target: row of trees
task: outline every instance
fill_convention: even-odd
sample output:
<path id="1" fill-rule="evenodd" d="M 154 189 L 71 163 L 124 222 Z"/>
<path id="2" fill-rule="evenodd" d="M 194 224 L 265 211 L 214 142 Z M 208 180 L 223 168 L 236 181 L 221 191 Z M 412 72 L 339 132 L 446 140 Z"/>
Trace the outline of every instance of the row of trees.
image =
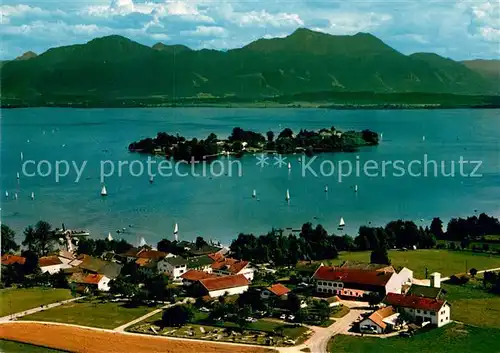
<path id="1" fill-rule="evenodd" d="M 311 223 L 305 223 L 298 237 L 294 234 L 284 235 L 282 230 L 273 230 L 266 235 L 256 236 L 252 234 L 246 234 L 240 233 L 237 238 L 231 244 L 230 248 L 235 257 L 242 259 L 259 263 L 272 262 L 278 265 L 294 265 L 300 260 L 315 260 L 329 258 L 334 258 L 338 256 L 338 251 L 336 245 L 349 241 L 340 237 L 330 236 L 322 225 L 317 225 L 314 229 Z"/>
<path id="2" fill-rule="evenodd" d="M 475 215 L 467 218 L 453 218 L 448 222 L 446 232 L 443 231 L 443 223 L 440 218 L 434 218 L 430 226 L 430 231 L 439 239 L 451 240 L 456 241 L 461 241 L 465 239 L 477 239 L 487 235 L 496 235 L 500 234 L 500 222 L 498 219 L 481 212 L 479 217 Z"/>

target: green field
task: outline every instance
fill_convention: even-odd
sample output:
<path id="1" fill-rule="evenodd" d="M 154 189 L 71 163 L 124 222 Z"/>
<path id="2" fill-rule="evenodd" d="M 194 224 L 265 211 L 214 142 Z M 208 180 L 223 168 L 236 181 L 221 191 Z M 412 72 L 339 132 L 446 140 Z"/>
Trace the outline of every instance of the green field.
<path id="1" fill-rule="evenodd" d="M 37 288 L 29 288 L 25 289 L 17 288 L 0 289 L 0 317 L 16 313 L 48 304 L 72 298 L 71 292 L 67 289 Z"/>
<path id="2" fill-rule="evenodd" d="M 337 335 L 330 341 L 329 348 L 329 352 L 336 353 L 351 353 L 355 352 L 372 353 L 385 353 L 389 352 L 406 353 L 432 353 L 467 352 L 498 353 L 500 345 L 500 330 L 492 328 L 480 328 L 456 323 L 452 323 L 443 327 L 418 334 L 413 337 L 409 338 L 394 337 L 385 339 L 343 335 Z"/>
<path id="3" fill-rule="evenodd" d="M 56 350 L 38 346 L 10 341 L 4 340 L 0 340 L 0 352 L 5 353 L 60 353 L 65 351 Z"/>
<path id="4" fill-rule="evenodd" d="M 481 270 L 500 267 L 500 256 L 487 254 L 457 251 L 439 250 L 430 250 L 404 251 L 393 250 L 389 251 L 389 257 L 394 267 L 407 267 L 413 271 L 416 278 L 424 278 L 425 274 L 425 268 L 427 268 L 429 274 L 433 272 L 440 272 L 444 278 L 453 274 L 466 272 L 471 268 L 475 268 Z M 370 262 L 370 251 L 365 252 L 344 252 L 340 253 L 339 258 L 327 262 L 333 264 L 339 264 L 346 260 L 366 262 Z"/>
<path id="5" fill-rule="evenodd" d="M 488 292 L 483 290 L 481 280 L 471 280 L 470 282 L 462 286 L 447 284 L 443 284 L 443 288 L 447 291 L 446 299 L 451 303 L 452 307 L 451 315 L 453 320 L 460 321 L 469 324 L 485 327 L 495 327 L 500 329 L 500 296 Z"/>
<path id="6" fill-rule="evenodd" d="M 101 303 L 97 301 L 83 301 L 71 303 L 47 310 L 23 317 L 22 320 L 45 321 L 74 324 L 79 325 L 111 329 L 115 328 L 140 317 L 155 309 L 147 306 L 129 307 L 122 303 L 115 303 L 109 302 L 105 303 Z"/>

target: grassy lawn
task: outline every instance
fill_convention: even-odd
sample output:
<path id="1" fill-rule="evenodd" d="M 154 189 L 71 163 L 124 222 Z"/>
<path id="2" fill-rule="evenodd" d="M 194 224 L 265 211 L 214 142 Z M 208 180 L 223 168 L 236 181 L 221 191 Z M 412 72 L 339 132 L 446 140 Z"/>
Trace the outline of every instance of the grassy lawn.
<path id="1" fill-rule="evenodd" d="M 452 307 L 451 315 L 453 320 L 460 321 L 469 324 L 485 327 L 495 327 L 500 329 L 500 296 L 492 294 L 487 291 L 483 290 L 482 285 L 480 280 L 471 280 L 467 284 L 460 286 L 457 285 L 443 284 L 443 288 L 447 291 L 446 299 L 451 303 Z"/>
<path id="2" fill-rule="evenodd" d="M 433 272 L 440 272 L 445 277 L 458 273 L 468 272 L 469 268 L 475 268 L 481 270 L 500 267 L 500 256 L 496 255 L 457 251 L 439 250 L 432 249 L 430 250 L 404 251 L 393 250 L 389 251 L 389 257 L 394 267 L 407 267 L 414 271 L 415 278 L 424 278 L 425 272 L 427 266 L 429 274 Z M 327 261 L 326 262 L 332 264 L 339 264 L 346 260 L 366 262 L 370 262 L 370 251 L 365 252 L 342 252 L 338 259 Z"/>
<path id="3" fill-rule="evenodd" d="M 65 289 L 41 288 L 9 288 L 0 290 L 0 317 L 45 305 L 72 298 L 71 290 Z"/>
<path id="4" fill-rule="evenodd" d="M 341 318 L 348 314 L 350 311 L 349 307 L 343 305 L 339 306 L 341 307 L 333 308 L 331 317 L 336 318 Z"/>
<path id="5" fill-rule="evenodd" d="M 135 307 L 129 307 L 122 303 L 112 303 L 114 302 L 101 303 L 97 301 L 84 301 L 80 302 L 75 302 L 23 317 L 22 320 L 47 321 L 73 324 L 87 326 L 110 329 L 115 328 L 144 315 L 153 310 L 155 308 L 145 306 Z"/>
<path id="6" fill-rule="evenodd" d="M 440 328 L 421 333 L 409 338 L 394 337 L 385 339 L 343 335 L 337 335 L 330 341 L 329 348 L 329 352 L 342 353 L 362 352 L 365 353 L 388 353 L 386 352 L 409 353 L 434 353 L 467 352 L 498 353 L 500 345 L 500 330 L 491 328 L 480 328 L 459 324 L 453 323 Z"/>
<path id="7" fill-rule="evenodd" d="M 64 351 L 51 349 L 43 347 L 11 341 L 4 340 L 0 340 L 0 352 L 5 353 L 28 353 L 26 352 L 35 353 L 60 353 Z"/>

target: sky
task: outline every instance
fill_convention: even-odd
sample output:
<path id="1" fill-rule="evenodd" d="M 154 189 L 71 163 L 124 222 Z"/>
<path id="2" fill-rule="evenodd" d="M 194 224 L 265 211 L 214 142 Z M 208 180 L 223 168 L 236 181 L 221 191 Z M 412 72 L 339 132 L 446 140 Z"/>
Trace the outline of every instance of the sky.
<path id="1" fill-rule="evenodd" d="M 336 35 L 348 35 L 364 32 L 372 33 L 402 53 L 433 52 L 457 60 L 480 58 L 500 59 L 500 0 L 413 0 L 401 1 L 391 0 L 379 1 L 367 0 L 345 1 L 325 0 L 318 1 L 294 0 L 231 0 L 227 1 L 197 0 L 2 0 L 0 31 L 1 38 L 0 59 L 12 59 L 30 50 L 39 54 L 52 47 L 86 42 L 97 37 L 118 34 L 147 45 L 162 42 L 166 44 L 183 44 L 195 49 L 206 48 L 224 50 L 243 46 L 258 38 L 281 37 L 288 35 L 298 28 L 303 27 Z"/>

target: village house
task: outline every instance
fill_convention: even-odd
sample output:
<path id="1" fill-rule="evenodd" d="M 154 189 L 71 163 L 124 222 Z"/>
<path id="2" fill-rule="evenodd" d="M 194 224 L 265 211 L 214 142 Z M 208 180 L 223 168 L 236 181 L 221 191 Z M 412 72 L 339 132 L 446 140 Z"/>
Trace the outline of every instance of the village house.
<path id="1" fill-rule="evenodd" d="M 240 274 L 238 275 L 234 275 L 218 277 L 210 278 L 203 279 L 198 281 L 199 285 L 200 292 L 202 296 L 207 295 L 212 298 L 213 298 L 225 295 L 225 294 L 230 295 L 240 294 L 247 291 L 250 283 L 248 279 L 244 275 Z"/>
<path id="2" fill-rule="evenodd" d="M 261 298 L 264 299 L 268 299 L 272 297 L 275 298 L 281 298 L 283 299 L 287 297 L 287 295 L 291 290 L 285 286 L 279 283 L 278 283 L 268 287 L 261 292 Z"/>
<path id="3" fill-rule="evenodd" d="M 39 258 L 39 266 L 41 270 L 42 274 L 48 272 L 49 274 L 53 274 L 57 273 L 61 270 L 66 268 L 70 268 L 73 267 L 69 263 L 63 263 L 63 262 L 60 257 L 54 255 L 52 256 L 48 256 Z"/>
<path id="4" fill-rule="evenodd" d="M 240 274 L 245 276 L 249 281 L 253 281 L 255 269 L 250 267 L 248 261 L 234 259 L 232 258 L 223 258 L 220 260 L 215 262 L 211 264 L 212 272 L 221 276 L 228 275 L 238 275 Z"/>
<path id="5" fill-rule="evenodd" d="M 82 272 L 77 273 L 73 273 L 68 280 L 69 283 L 73 283 L 77 286 L 76 290 L 86 293 L 90 291 L 101 291 L 106 292 L 110 290 L 109 284 L 111 279 L 101 274 L 86 274 Z"/>
<path id="6" fill-rule="evenodd" d="M 392 306 L 388 306 L 377 310 L 360 322 L 359 327 L 361 333 L 376 334 L 380 334 L 389 332 L 393 330 L 398 324 L 400 314 L 396 312 Z"/>
<path id="7" fill-rule="evenodd" d="M 1 261 L 0 259 L 1 265 L 7 266 L 16 264 L 20 265 L 24 265 L 26 260 L 26 258 L 21 256 L 9 254 L 5 254 L 1 256 Z"/>
<path id="8" fill-rule="evenodd" d="M 183 285 L 187 287 L 192 285 L 200 280 L 204 279 L 217 277 L 217 275 L 197 270 L 189 270 L 180 276 L 182 280 Z"/>
<path id="9" fill-rule="evenodd" d="M 451 321 L 451 307 L 445 300 L 428 298 L 412 295 L 406 295 L 394 293 L 388 293 L 382 302 L 393 307 L 407 318 L 419 325 L 421 325 L 426 322 L 436 325 L 438 327 L 445 325 Z"/>
<path id="10" fill-rule="evenodd" d="M 316 271 L 312 277 L 316 284 L 316 290 L 318 293 L 333 294 L 343 297 L 355 299 L 361 299 L 366 295 L 376 294 L 382 297 L 389 293 L 401 293 L 402 286 L 411 282 L 413 278 L 413 272 L 407 268 L 403 268 L 399 273 L 381 270 L 368 270 L 325 266 L 321 265 Z"/>
<path id="11" fill-rule="evenodd" d="M 197 257 L 191 258 L 187 260 L 187 268 L 190 269 L 207 272 L 208 273 L 212 273 L 212 269 L 211 265 L 212 265 L 214 261 L 210 256 L 206 255 L 202 255 Z"/>
<path id="12" fill-rule="evenodd" d="M 181 275 L 187 272 L 187 265 L 188 261 L 181 257 L 167 257 L 157 262 L 157 268 L 158 272 L 162 273 L 166 273 L 172 280 L 177 281 L 181 280 Z"/>
<path id="13" fill-rule="evenodd" d="M 117 277 L 120 273 L 123 266 L 117 263 L 107 261 L 84 254 L 82 254 L 76 259 L 70 262 L 70 265 L 78 268 L 81 272 L 88 273 L 98 274 L 106 276 L 108 278 L 113 279 Z"/>
<path id="14" fill-rule="evenodd" d="M 128 262 L 135 261 L 140 258 L 145 259 L 149 259 L 160 260 L 167 257 L 174 257 L 177 255 L 156 250 L 154 250 L 148 246 L 144 246 L 139 248 L 133 247 L 126 252 L 118 255 L 121 258 Z"/>
<path id="15" fill-rule="evenodd" d="M 334 296 L 324 299 L 330 308 L 331 307 L 335 307 L 340 306 L 342 305 L 341 300 L 338 296 L 334 295 L 336 296 Z"/>

